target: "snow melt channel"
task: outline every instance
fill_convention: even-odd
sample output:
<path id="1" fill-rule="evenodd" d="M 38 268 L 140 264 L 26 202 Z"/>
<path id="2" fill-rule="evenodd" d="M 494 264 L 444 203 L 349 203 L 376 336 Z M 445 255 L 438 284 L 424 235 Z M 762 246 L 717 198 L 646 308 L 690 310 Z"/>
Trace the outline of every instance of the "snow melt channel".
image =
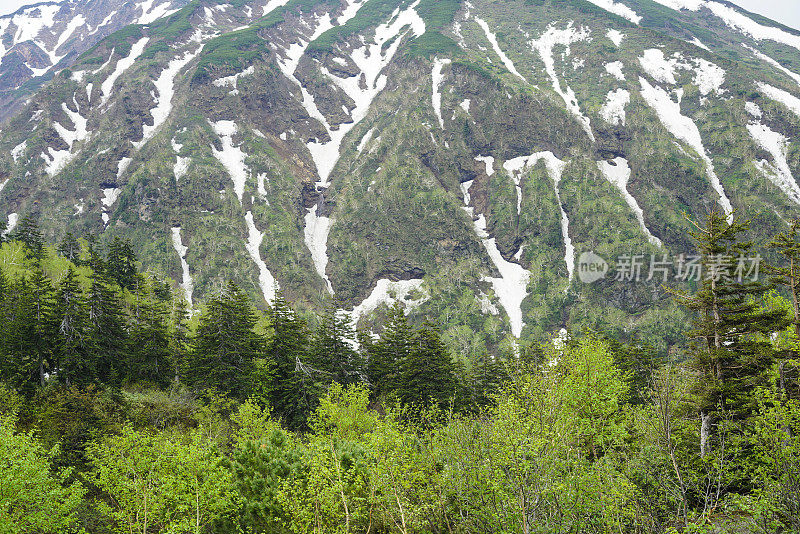
<path id="1" fill-rule="evenodd" d="M 212 145 L 212 152 L 216 159 L 223 165 L 230 176 L 234 184 L 234 191 L 241 205 L 249 170 L 245 164 L 246 154 L 242 151 L 240 147 L 234 146 L 232 138 L 238 131 L 236 124 L 233 121 L 223 120 L 211 124 L 214 130 L 220 138 L 222 145 L 222 151 L 217 151 Z"/>
<path id="2" fill-rule="evenodd" d="M 524 77 L 518 72 L 513 63 L 507 56 L 500 47 L 496 36 L 490 29 L 487 23 L 482 19 L 475 16 L 475 20 L 482 29 L 487 39 L 492 46 L 495 52 L 509 71 L 510 72 L 524 81 L 528 81 Z"/>
<path id="3" fill-rule="evenodd" d="M 442 97 L 440 89 L 443 79 L 443 67 L 451 63 L 451 59 L 441 59 L 435 58 L 433 62 L 432 77 L 432 106 L 439 122 L 441 129 L 444 129 L 444 120 L 441 113 Z"/>
<path id="4" fill-rule="evenodd" d="M 382 304 L 389 306 L 401 301 L 405 306 L 405 313 L 408 314 L 427 300 L 429 296 L 423 287 L 423 280 L 417 279 L 394 281 L 386 279 L 380 279 L 369 296 L 351 311 L 350 315 L 353 326 L 356 327 L 359 320 L 375 311 Z M 420 298 L 414 299 L 409 297 L 415 292 L 421 293 Z"/>
<path id="5" fill-rule="evenodd" d="M 758 146 L 767 151 L 773 157 L 773 163 L 763 160 L 755 163 L 757 167 L 764 175 L 796 204 L 800 204 L 800 189 L 791 172 L 787 159 L 789 143 L 787 138 L 781 134 L 772 130 L 759 121 L 754 120 L 747 125 L 748 131 Z M 754 104 L 749 102 L 748 110 L 756 119 L 762 115 L 761 110 Z"/>
<path id="6" fill-rule="evenodd" d="M 604 177 L 619 190 L 628 205 L 636 217 L 640 227 L 650 243 L 660 247 L 662 244 L 661 240 L 654 236 L 646 226 L 644 219 L 643 212 L 636 200 L 627 189 L 627 185 L 631 174 L 627 159 L 618 157 L 611 161 L 602 161 L 598 162 L 598 166 Z"/>
<path id="7" fill-rule="evenodd" d="M 575 263 L 575 249 L 572 243 L 569 233 L 569 220 L 562 203 L 560 195 L 559 184 L 562 176 L 563 170 L 566 164 L 557 158 L 550 152 L 539 152 L 531 155 L 515 158 L 504 163 L 504 168 L 511 174 L 523 172 L 525 169 L 534 165 L 540 160 L 544 160 L 548 174 L 553 182 L 554 190 L 559 208 L 561 217 L 561 224 L 562 236 L 565 248 L 565 261 L 568 274 L 568 280 L 571 280 L 573 276 Z"/>
<path id="8" fill-rule="evenodd" d="M 101 100 L 101 104 L 105 104 L 110 97 L 115 81 L 129 68 L 133 65 L 136 60 L 142 53 L 149 40 L 149 37 L 143 37 L 131 46 L 130 52 L 128 56 L 118 60 L 114 70 L 101 85 L 102 96 Z"/>
<path id="9" fill-rule="evenodd" d="M 576 31 L 571 22 L 564 30 L 557 30 L 553 24 L 548 26 L 547 30 L 536 40 L 529 42 L 532 49 L 539 54 L 545 65 L 546 71 L 551 80 L 553 88 L 563 99 L 568 110 L 573 114 L 584 129 L 591 140 L 595 141 L 589 118 L 582 113 L 573 90 L 568 86 L 562 90 L 561 84 L 556 74 L 553 54 L 553 50 L 556 45 L 566 46 L 565 56 L 569 55 L 569 48 L 571 44 L 589 39 L 590 31 L 587 27 Z"/>
<path id="10" fill-rule="evenodd" d="M 181 287 L 183 291 L 190 308 L 192 307 L 193 281 L 186 258 L 188 247 L 183 245 L 181 235 L 181 227 L 173 227 L 171 230 L 172 241 L 173 247 L 179 256 L 182 269 L 182 280 Z"/>
<path id="11" fill-rule="evenodd" d="M 719 197 L 718 201 L 729 220 L 732 220 L 733 208 L 714 169 L 713 162 L 705 150 L 699 130 L 692 119 L 681 114 L 680 109 L 680 104 L 672 100 L 667 92 L 659 87 L 653 87 L 645 78 L 640 77 L 641 93 L 646 102 L 656 113 L 663 126 L 675 137 L 685 143 L 695 151 L 705 163 L 706 171 L 711 185 Z"/>
<path id="12" fill-rule="evenodd" d="M 271 304 L 275 297 L 275 291 L 277 283 L 261 257 L 259 249 L 264 237 L 263 233 L 258 231 L 254 223 L 253 216 L 251 211 L 247 211 L 245 218 L 248 230 L 248 240 L 246 246 L 248 252 L 254 262 L 257 266 L 259 271 L 259 284 L 263 295 L 266 302 Z"/>

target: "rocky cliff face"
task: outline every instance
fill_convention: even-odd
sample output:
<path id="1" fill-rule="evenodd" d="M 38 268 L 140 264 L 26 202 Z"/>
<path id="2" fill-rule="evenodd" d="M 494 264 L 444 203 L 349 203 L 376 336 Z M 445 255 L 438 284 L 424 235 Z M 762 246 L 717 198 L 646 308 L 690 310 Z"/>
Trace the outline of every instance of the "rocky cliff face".
<path id="1" fill-rule="evenodd" d="M 238 0 L 227 3 L 194 0 L 174 13 L 112 34 L 59 71 L 5 127 L 0 142 L 0 210 L 12 223 L 26 213 L 38 214 L 51 240 L 69 230 L 131 237 L 147 267 L 175 278 L 193 298 L 201 298 L 226 279 L 234 279 L 268 302 L 278 287 L 304 306 L 320 307 L 333 298 L 366 326 L 385 304 L 399 301 L 417 314 L 441 321 L 453 345 L 467 355 L 513 342 L 532 342 L 563 328 L 601 328 L 667 345 L 684 329 L 685 318 L 664 295 L 660 275 L 647 280 L 650 258 L 689 252 L 685 213 L 696 217 L 714 207 L 755 219 L 754 239 L 773 233 L 798 213 L 800 188 L 794 178 L 800 168 L 800 33 L 718 2 L 701 0 L 471 0 Z M 592 284 L 583 283 L 576 273 L 578 255 L 591 250 L 611 262 L 609 276 Z M 639 283 L 612 280 L 618 256 L 642 255 L 644 272 Z"/>

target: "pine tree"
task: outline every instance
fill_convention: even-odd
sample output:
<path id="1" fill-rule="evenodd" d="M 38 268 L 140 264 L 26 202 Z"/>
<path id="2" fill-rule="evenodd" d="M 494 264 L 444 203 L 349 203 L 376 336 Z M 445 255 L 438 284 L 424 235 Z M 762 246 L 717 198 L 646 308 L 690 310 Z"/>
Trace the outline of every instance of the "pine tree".
<path id="1" fill-rule="evenodd" d="M 170 351 L 171 359 L 173 364 L 174 378 L 176 382 L 181 380 L 182 371 L 185 367 L 190 348 L 189 329 L 187 323 L 191 315 L 188 304 L 184 298 L 176 298 L 173 302 L 171 318 L 170 339 Z"/>
<path id="2" fill-rule="evenodd" d="M 58 248 L 58 253 L 63 257 L 78 265 L 80 264 L 80 257 L 81 249 L 80 244 L 75 236 L 71 232 L 67 232 L 61 242 Z"/>
<path id="3" fill-rule="evenodd" d="M 328 382 L 332 381 L 344 385 L 360 381 L 363 374 L 360 355 L 355 349 L 357 345 L 355 331 L 349 317 L 344 313 L 331 306 L 325 312 L 311 339 L 310 350 L 310 363 L 317 369 L 325 373 Z"/>
<path id="4" fill-rule="evenodd" d="M 456 395 L 459 384 L 455 374 L 456 367 L 449 352 L 438 331 L 432 324 L 426 323 L 413 334 L 411 349 L 407 357 L 399 361 L 401 372 L 397 386 L 397 392 L 399 397 L 404 403 L 421 405 L 433 402 L 443 407 Z"/>
<path id="5" fill-rule="evenodd" d="M 59 379 L 69 385 L 74 384 L 84 384 L 93 382 L 97 376 L 97 369 L 91 345 L 91 339 L 89 325 L 88 308 L 86 301 L 75 272 L 70 265 L 61 281 L 55 294 L 54 312 L 57 325 L 58 336 L 55 342 L 55 357 L 59 371 Z"/>
<path id="6" fill-rule="evenodd" d="M 722 411 L 738 421 L 746 418 L 752 410 L 753 389 L 765 380 L 765 371 L 774 362 L 774 353 L 768 343 L 759 340 L 758 334 L 766 335 L 782 329 L 783 310 L 769 311 L 760 310 L 755 300 L 767 291 L 768 285 L 735 270 L 751 254 L 752 243 L 739 240 L 748 225 L 737 219 L 730 223 L 716 211 L 711 211 L 703 226 L 693 223 L 695 230 L 690 233 L 701 257 L 702 279 L 696 293 L 674 292 L 682 303 L 696 314 L 692 329 L 686 334 L 693 340 L 692 363 L 701 375 L 698 390 L 698 399 L 701 422 L 701 454 L 705 455 L 710 449 L 714 428 Z"/>
<path id="7" fill-rule="evenodd" d="M 398 389 L 400 376 L 402 364 L 410 357 L 413 345 L 414 337 L 413 332 L 403 311 L 399 305 L 395 305 L 389 312 L 384 329 L 378 341 L 366 345 L 368 353 L 367 370 L 368 377 L 378 397 Z"/>
<path id="8" fill-rule="evenodd" d="M 186 375 L 188 382 L 198 388 L 212 387 L 240 398 L 245 397 L 249 392 L 249 381 L 255 359 L 263 352 L 263 338 L 254 331 L 257 320 L 256 315 L 246 295 L 235 283 L 229 282 L 224 289 L 209 300 L 206 310 L 200 318 L 199 326 L 191 348 L 191 355 L 187 362 Z"/>
<path id="9" fill-rule="evenodd" d="M 93 272 L 90 279 L 91 284 L 86 296 L 88 314 L 89 332 L 93 354 L 92 359 L 95 363 L 97 376 L 101 382 L 112 385 L 119 385 L 124 372 L 123 365 L 127 338 L 126 321 L 126 314 L 119 295 L 107 282 L 103 277 L 101 273 Z"/>
<path id="10" fill-rule="evenodd" d="M 28 253 L 30 257 L 36 260 L 42 260 L 45 251 L 44 244 L 44 240 L 37 222 L 31 215 L 26 215 L 14 229 L 9 236 L 9 239 L 13 241 L 19 241 L 25 244 Z"/>
<path id="11" fill-rule="evenodd" d="M 319 371 L 311 366 L 307 358 L 308 354 L 309 337 L 306 324 L 289 305 L 282 294 L 278 293 L 270 309 L 270 316 L 273 335 L 267 346 L 267 358 L 272 364 L 274 375 L 273 389 L 270 395 L 270 401 L 277 414 L 281 416 L 290 428 L 304 428 L 309 414 L 316 404 L 320 391 L 318 384 L 320 377 Z"/>
<path id="12" fill-rule="evenodd" d="M 144 291 L 139 291 L 136 296 L 135 312 L 131 318 L 131 323 L 128 330 L 128 338 L 125 362 L 125 371 L 126 381 L 130 383 L 148 382 L 165 386 L 172 378 L 172 365 L 169 348 L 170 340 L 167 320 L 168 316 L 165 303 L 154 298 L 148 284 Z"/>
<path id="13" fill-rule="evenodd" d="M 136 264 L 137 258 L 129 241 L 114 237 L 108 248 L 105 261 L 106 265 L 106 271 L 109 278 L 117 282 L 123 289 L 133 290 L 139 285 L 137 279 L 139 275 Z"/>

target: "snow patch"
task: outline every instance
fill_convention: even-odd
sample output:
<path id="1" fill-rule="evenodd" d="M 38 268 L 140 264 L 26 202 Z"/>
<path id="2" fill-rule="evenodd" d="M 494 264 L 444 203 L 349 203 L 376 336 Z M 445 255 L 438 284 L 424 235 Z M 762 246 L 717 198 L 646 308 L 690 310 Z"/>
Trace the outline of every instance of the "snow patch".
<path id="1" fill-rule="evenodd" d="M 615 61 L 605 65 L 605 70 L 610 74 L 620 81 L 624 81 L 625 77 L 622 69 L 624 65 L 621 61 Z"/>
<path id="2" fill-rule="evenodd" d="M 473 159 L 479 162 L 483 162 L 485 165 L 485 171 L 488 177 L 494 175 L 494 164 L 495 158 L 491 156 L 478 156 Z"/>
<path id="3" fill-rule="evenodd" d="M 618 157 L 611 161 L 602 161 L 598 162 L 598 166 L 604 177 L 619 190 L 628 205 L 635 215 L 640 227 L 650 243 L 659 247 L 663 246 L 661 240 L 654 236 L 645 225 L 643 211 L 638 204 L 637 200 L 631 195 L 627 189 L 627 185 L 631 174 L 627 159 Z"/>
<path id="4" fill-rule="evenodd" d="M 120 178 L 132 161 L 132 158 L 128 157 L 122 157 L 118 163 L 117 178 Z"/>
<path id="5" fill-rule="evenodd" d="M 713 63 L 701 58 L 693 59 L 696 66 L 695 71 L 695 75 L 693 82 L 699 89 L 702 95 L 707 95 L 712 92 L 719 95 L 723 92 L 722 88 L 725 78 L 725 71 Z"/>
<path id="6" fill-rule="evenodd" d="M 610 29 L 606 34 L 606 35 L 618 48 L 621 44 L 623 39 L 626 36 L 619 31 L 614 29 Z"/>
<path id="7" fill-rule="evenodd" d="M 619 88 L 608 93 L 606 101 L 600 111 L 600 116 L 609 123 L 615 125 L 625 125 L 625 107 L 630 101 L 630 94 L 626 89 Z"/>
<path id="8" fill-rule="evenodd" d="M 800 204 L 800 189 L 791 172 L 787 159 L 789 144 L 788 139 L 780 133 L 772 131 L 769 127 L 759 122 L 755 121 L 747 125 L 747 129 L 758 146 L 770 153 L 773 159 L 773 164 L 763 159 L 755 164 L 763 174 L 796 204 Z M 760 109 L 756 108 L 760 114 Z"/>
<path id="9" fill-rule="evenodd" d="M 173 247 L 179 256 L 182 269 L 182 280 L 181 287 L 183 291 L 190 308 L 192 307 L 193 281 L 186 258 L 188 250 L 187 246 L 183 245 L 181 234 L 181 227 L 172 227 L 171 232 Z"/>
<path id="10" fill-rule="evenodd" d="M 800 75 L 791 71 L 772 58 L 762 53 L 756 49 L 749 46 L 743 43 L 742 46 L 748 50 L 752 53 L 758 58 L 768 63 L 793 79 L 796 83 L 800 84 Z"/>
<path id="11" fill-rule="evenodd" d="M 544 160 L 548 174 L 553 182 L 555 193 L 561 216 L 561 222 L 562 236 L 565 248 L 565 261 L 568 273 L 568 281 L 573 278 L 575 262 L 575 249 L 572 243 L 569 233 L 569 220 L 561 201 L 559 186 L 563 171 L 566 163 L 556 158 L 552 152 L 539 152 L 531 155 L 512 159 L 508 161 L 504 164 L 504 168 L 511 174 L 522 171 L 534 165 L 540 160 Z"/>
<path id="12" fill-rule="evenodd" d="M 142 53 L 150 37 L 143 37 L 131 46 L 131 50 L 128 56 L 118 60 L 114 70 L 101 85 L 102 96 L 101 100 L 101 104 L 105 104 L 110 97 L 115 81 L 129 68 L 133 65 L 135 61 Z"/>
<path id="13" fill-rule="evenodd" d="M 389 306 L 401 301 L 405 306 L 406 314 L 419 306 L 429 298 L 429 294 L 423 289 L 423 280 L 417 279 L 394 281 L 386 279 L 380 279 L 368 297 L 364 300 L 349 313 L 354 328 L 360 319 L 369 315 L 383 304 Z M 416 299 L 409 298 L 414 291 L 421 293 L 420 298 Z"/>
<path id="14" fill-rule="evenodd" d="M 237 88 L 238 79 L 245 76 L 254 75 L 254 66 L 250 66 L 242 72 L 229 76 L 217 79 L 212 82 L 213 85 L 217 87 L 232 87 L 235 91 Z"/>
<path id="15" fill-rule="evenodd" d="M 692 119 L 681 114 L 680 105 L 672 100 L 667 92 L 658 87 L 654 87 L 644 78 L 640 77 L 641 93 L 647 104 L 656 111 L 660 121 L 671 134 L 691 147 L 705 162 L 706 170 L 710 183 L 719 196 L 719 202 L 728 218 L 732 220 L 732 206 L 724 191 L 723 187 L 714 170 L 713 162 L 706 152 L 702 140 L 699 130 Z"/>
<path id="16" fill-rule="evenodd" d="M 465 99 L 458 105 L 467 113 L 469 113 L 471 103 L 471 99 Z"/>
<path id="17" fill-rule="evenodd" d="M 517 70 L 512 62 L 500 47 L 495 34 L 490 29 L 487 23 L 482 19 L 476 16 L 475 20 L 482 29 L 487 39 L 491 44 L 495 52 L 509 71 L 510 72 L 524 81 L 527 81 Z"/>
<path id="18" fill-rule="evenodd" d="M 2 236 L 6 236 L 12 232 L 16 226 L 18 221 L 18 213 L 10 213 L 7 218 L 7 222 L 6 231 L 2 232 Z"/>
<path id="19" fill-rule="evenodd" d="M 222 150 L 218 151 L 212 145 L 212 152 L 216 159 L 223 165 L 230 176 L 234 184 L 234 191 L 241 205 L 245 186 L 249 174 L 249 170 L 245 164 L 246 154 L 238 147 L 234 146 L 232 138 L 239 131 L 236 125 L 233 121 L 223 120 L 212 124 L 212 127 L 220 138 L 222 143 Z"/>
<path id="20" fill-rule="evenodd" d="M 440 91 L 440 87 L 443 80 L 443 67 L 451 63 L 451 59 L 441 59 L 435 58 L 433 62 L 432 79 L 432 105 L 439 122 L 441 129 L 444 129 L 444 120 L 441 113 L 442 97 Z"/>
<path id="21" fill-rule="evenodd" d="M 800 117 L 800 99 L 783 90 L 764 83 L 758 82 L 757 86 L 761 92 L 771 99 L 776 101 L 782 104 L 799 117 Z"/>
<path id="22" fill-rule="evenodd" d="M 374 128 L 368 131 L 362 138 L 357 147 L 357 151 L 360 153 L 362 152 L 366 145 L 371 139 L 374 133 Z"/>
<path id="23" fill-rule="evenodd" d="M 758 105 L 752 102 L 745 102 L 745 110 L 751 115 L 756 118 L 760 119 L 763 115 L 762 111 Z"/>
<path id="24" fill-rule="evenodd" d="M 636 14 L 634 10 L 619 2 L 615 2 L 612 0 L 587 0 L 590 2 L 610 12 L 626 19 L 638 25 L 642 19 L 642 17 Z"/>
<path id="25" fill-rule="evenodd" d="M 689 41 L 693 44 L 698 47 L 710 52 L 711 50 L 696 37 L 693 37 L 692 41 Z"/>
<path id="26" fill-rule="evenodd" d="M 259 249 L 264 237 L 263 233 L 259 232 L 254 223 L 253 216 L 251 211 L 247 211 L 245 218 L 248 230 L 248 239 L 246 247 L 249 254 L 259 269 L 259 284 L 265 300 L 270 304 L 274 300 L 277 283 L 275 279 L 270 272 L 262 258 Z"/>
<path id="27" fill-rule="evenodd" d="M 175 79 L 179 72 L 192 60 L 199 54 L 202 49 L 202 45 L 195 53 L 186 52 L 183 57 L 171 60 L 168 65 L 161 73 L 158 79 L 153 82 L 158 92 L 158 96 L 156 99 L 156 107 L 150 111 L 153 119 L 153 125 L 143 124 L 143 137 L 141 141 L 132 143 L 137 149 L 141 149 L 153 136 L 158 128 L 166 121 L 172 109 L 172 99 L 174 95 L 174 87 Z"/>
<path id="28" fill-rule="evenodd" d="M 530 41 L 531 48 L 539 54 L 545 65 L 546 71 L 550 78 L 554 89 L 563 99 L 568 110 L 573 114 L 584 129 L 591 140 L 595 141 L 589 118 L 582 113 L 573 90 L 568 86 L 562 90 L 560 82 L 556 74 L 553 56 L 553 49 L 557 44 L 566 47 L 564 56 L 569 56 L 569 48 L 571 44 L 589 39 L 590 30 L 583 27 L 579 30 L 575 30 L 571 21 L 565 29 L 559 31 L 552 23 L 547 29 L 537 40 Z"/>
<path id="29" fill-rule="evenodd" d="M 327 253 L 327 241 L 332 222 L 331 218 L 317 215 L 317 206 L 308 209 L 305 219 L 304 237 L 305 243 L 311 254 L 314 265 L 317 272 L 325 281 L 329 294 L 334 294 L 330 280 L 326 273 L 326 268 L 329 260 Z"/>
<path id="30" fill-rule="evenodd" d="M 27 148 L 27 140 L 25 140 L 19 144 L 12 149 L 11 152 L 12 157 L 15 163 L 17 162 Z"/>

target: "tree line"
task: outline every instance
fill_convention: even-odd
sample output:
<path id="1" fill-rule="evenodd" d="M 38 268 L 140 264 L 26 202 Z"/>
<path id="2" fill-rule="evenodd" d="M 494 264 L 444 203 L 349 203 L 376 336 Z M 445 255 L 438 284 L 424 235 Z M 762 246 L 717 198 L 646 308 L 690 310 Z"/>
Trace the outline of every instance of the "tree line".
<path id="1" fill-rule="evenodd" d="M 794 532 L 800 530 L 800 298 L 800 222 L 765 244 L 777 259 L 761 280 L 732 277 L 713 266 L 753 251 L 745 223 L 711 212 L 704 221 L 689 221 L 704 275 L 693 288 L 667 288 L 695 317 L 675 358 L 662 359 L 649 347 L 591 332 L 544 342 L 532 348 L 466 362 L 451 353 L 435 325 L 410 320 L 399 307 L 390 309 L 379 332 L 356 331 L 348 316 L 332 307 L 316 318 L 301 314 L 280 294 L 263 313 L 231 282 L 212 294 L 195 317 L 167 282 L 140 270 L 130 244 L 116 238 L 104 246 L 68 235 L 56 249 L 46 247 L 32 219 L 23 220 L 0 249 L 0 257 L 20 258 L 15 267 L 0 269 L 0 446 L 7 461 L 1 464 L 0 532 L 486 532 Z"/>

